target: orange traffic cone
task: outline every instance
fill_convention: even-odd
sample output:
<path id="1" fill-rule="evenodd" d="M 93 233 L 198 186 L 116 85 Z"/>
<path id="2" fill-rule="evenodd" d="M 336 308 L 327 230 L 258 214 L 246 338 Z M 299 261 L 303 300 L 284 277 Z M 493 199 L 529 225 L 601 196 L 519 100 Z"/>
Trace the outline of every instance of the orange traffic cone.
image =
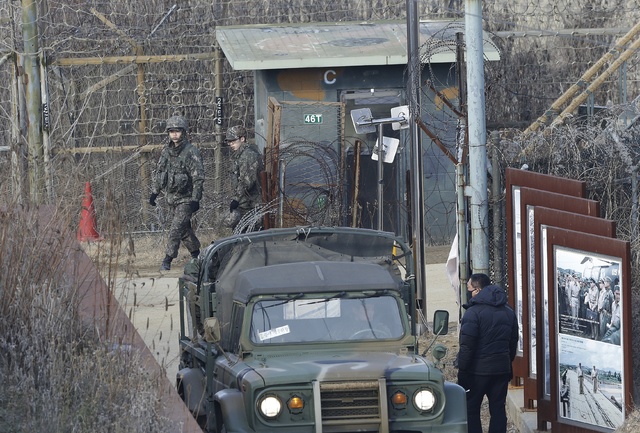
<path id="1" fill-rule="evenodd" d="M 90 241 L 102 240 L 102 237 L 98 233 L 96 229 L 97 226 L 96 221 L 96 214 L 94 206 L 90 183 L 86 181 L 85 188 L 85 196 L 82 203 L 82 208 L 77 237 L 78 240 L 83 242 Z"/>

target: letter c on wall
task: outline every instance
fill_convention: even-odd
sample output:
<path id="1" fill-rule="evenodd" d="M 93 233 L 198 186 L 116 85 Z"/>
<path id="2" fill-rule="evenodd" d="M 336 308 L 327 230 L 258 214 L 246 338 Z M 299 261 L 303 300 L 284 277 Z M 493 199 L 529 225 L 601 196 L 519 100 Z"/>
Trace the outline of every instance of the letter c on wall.
<path id="1" fill-rule="evenodd" d="M 334 84 L 336 81 L 336 71 L 330 69 L 324 72 L 324 82 L 329 85 Z"/>

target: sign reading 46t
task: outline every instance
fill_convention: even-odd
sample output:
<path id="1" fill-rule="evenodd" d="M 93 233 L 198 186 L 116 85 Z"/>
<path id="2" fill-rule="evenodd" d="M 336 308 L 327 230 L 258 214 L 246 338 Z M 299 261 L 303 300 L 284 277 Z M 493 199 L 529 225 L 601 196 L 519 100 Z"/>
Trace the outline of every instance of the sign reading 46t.
<path id="1" fill-rule="evenodd" d="M 304 114 L 304 124 L 322 124 L 323 122 L 323 115 L 321 114 Z"/>

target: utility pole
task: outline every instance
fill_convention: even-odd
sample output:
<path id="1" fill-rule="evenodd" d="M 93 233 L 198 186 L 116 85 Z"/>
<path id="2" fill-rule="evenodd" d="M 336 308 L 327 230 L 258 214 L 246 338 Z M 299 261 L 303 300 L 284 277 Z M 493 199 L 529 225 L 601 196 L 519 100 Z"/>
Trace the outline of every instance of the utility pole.
<path id="1" fill-rule="evenodd" d="M 474 273 L 482 273 L 489 274 L 488 215 L 487 170 L 486 133 L 484 79 L 484 60 L 481 0 L 466 0 L 465 11 L 465 30 L 467 54 L 467 85 L 469 152 L 469 183 L 466 194 L 470 197 L 469 206 L 471 233 L 471 265 Z"/>
<path id="2" fill-rule="evenodd" d="M 424 214 L 423 185 L 424 181 L 420 135 L 417 122 L 413 121 L 409 126 L 411 149 L 411 211 L 412 243 L 415 262 L 415 279 L 418 305 L 424 317 L 426 317 L 426 283 L 424 232 Z M 409 99 L 409 109 L 412 119 L 421 119 L 420 86 L 419 24 L 418 9 L 418 0 L 407 0 L 406 6 L 407 12 L 407 41 L 408 57 L 407 67 L 408 71 L 407 88 L 407 95 Z"/>
<path id="3" fill-rule="evenodd" d="M 37 20 L 37 4 L 35 0 L 22 0 L 23 45 L 24 43 L 23 67 L 24 73 L 22 77 L 24 81 L 28 123 L 27 123 L 29 195 L 32 202 L 37 203 L 42 203 L 44 196 L 44 175 L 42 166 L 44 162 L 44 152 L 42 134 L 42 120 L 41 107 L 42 103 L 39 58 L 39 38 Z"/>

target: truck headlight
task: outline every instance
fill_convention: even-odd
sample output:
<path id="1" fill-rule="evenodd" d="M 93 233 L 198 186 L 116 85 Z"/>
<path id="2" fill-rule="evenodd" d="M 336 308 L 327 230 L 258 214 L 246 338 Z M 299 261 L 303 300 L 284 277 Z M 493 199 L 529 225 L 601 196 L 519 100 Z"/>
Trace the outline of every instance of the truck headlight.
<path id="1" fill-rule="evenodd" d="M 434 394 L 431 390 L 427 389 L 422 389 L 414 394 L 413 401 L 416 408 L 421 411 L 429 411 L 434 407 L 436 402 L 436 398 Z"/>
<path id="2" fill-rule="evenodd" d="M 271 419 L 277 417 L 281 413 L 282 407 L 282 403 L 276 396 L 270 395 L 261 399 L 258 406 L 260 411 L 264 417 Z"/>

